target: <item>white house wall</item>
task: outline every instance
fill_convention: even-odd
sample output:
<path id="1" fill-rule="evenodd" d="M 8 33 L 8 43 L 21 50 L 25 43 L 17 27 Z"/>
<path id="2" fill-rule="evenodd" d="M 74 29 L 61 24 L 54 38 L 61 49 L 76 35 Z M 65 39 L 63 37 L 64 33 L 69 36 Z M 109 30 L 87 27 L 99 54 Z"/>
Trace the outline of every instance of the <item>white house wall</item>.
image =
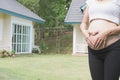
<path id="1" fill-rule="evenodd" d="M 11 20 L 11 16 L 9 15 L 3 14 L 3 32 L 2 37 L 3 35 L 2 40 L 2 48 L 5 49 L 10 50 L 10 46 L 12 45 L 10 43 L 11 39 L 10 41 L 11 37 L 10 33 L 11 29 L 11 22 L 10 24 Z"/>
<path id="2" fill-rule="evenodd" d="M 31 21 L 24 19 L 13 16 L 11 16 L 12 23 L 13 22 L 14 22 L 27 25 L 32 26 L 32 21 Z"/>
<path id="3" fill-rule="evenodd" d="M 73 54 L 80 53 L 87 53 L 87 45 L 85 40 L 81 32 L 80 31 L 80 25 L 79 24 L 77 25 L 78 24 L 74 25 L 73 32 Z"/>
<path id="4" fill-rule="evenodd" d="M 3 28 L 3 15 L 4 14 L 0 13 L 0 51 L 2 47 L 2 40 Z"/>
<path id="5" fill-rule="evenodd" d="M 2 34 L 3 22 L 3 15 L 4 14 L 0 13 L 0 42 L 2 39 Z"/>

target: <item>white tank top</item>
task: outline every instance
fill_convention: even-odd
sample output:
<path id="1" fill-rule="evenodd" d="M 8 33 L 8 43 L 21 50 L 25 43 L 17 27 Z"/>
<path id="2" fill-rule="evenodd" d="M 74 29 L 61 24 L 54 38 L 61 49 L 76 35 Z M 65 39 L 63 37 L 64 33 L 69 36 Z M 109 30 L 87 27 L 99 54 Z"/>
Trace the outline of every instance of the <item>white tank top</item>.
<path id="1" fill-rule="evenodd" d="M 120 0 L 113 0 L 108 2 L 102 3 L 100 3 L 95 0 L 87 0 L 86 3 L 89 7 L 89 21 L 90 21 L 97 18 L 104 19 L 108 20 L 117 24 L 119 24 L 120 22 L 119 23 L 120 19 Z"/>

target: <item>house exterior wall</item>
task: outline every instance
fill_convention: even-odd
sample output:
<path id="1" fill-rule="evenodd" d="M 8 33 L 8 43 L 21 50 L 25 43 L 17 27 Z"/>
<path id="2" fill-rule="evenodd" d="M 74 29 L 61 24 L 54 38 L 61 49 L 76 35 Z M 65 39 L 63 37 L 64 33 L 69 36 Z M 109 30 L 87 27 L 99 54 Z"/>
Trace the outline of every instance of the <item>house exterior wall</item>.
<path id="1" fill-rule="evenodd" d="M 85 40 L 81 32 L 80 31 L 80 25 L 78 24 L 74 25 L 72 26 L 74 26 L 73 29 L 73 54 L 87 53 L 87 45 Z"/>
<path id="2" fill-rule="evenodd" d="M 4 14 L 0 13 L 0 50 L 2 47 L 2 40 L 3 28 L 3 15 Z"/>
<path id="3" fill-rule="evenodd" d="M 11 39 L 10 41 L 11 37 L 10 33 L 11 29 L 11 22 L 10 24 L 11 20 L 11 16 L 9 15 L 3 14 L 3 24 L 2 37 L 2 42 L 1 46 L 2 44 L 2 49 L 5 49 L 10 50 L 10 45 L 11 45 L 10 43 Z"/>

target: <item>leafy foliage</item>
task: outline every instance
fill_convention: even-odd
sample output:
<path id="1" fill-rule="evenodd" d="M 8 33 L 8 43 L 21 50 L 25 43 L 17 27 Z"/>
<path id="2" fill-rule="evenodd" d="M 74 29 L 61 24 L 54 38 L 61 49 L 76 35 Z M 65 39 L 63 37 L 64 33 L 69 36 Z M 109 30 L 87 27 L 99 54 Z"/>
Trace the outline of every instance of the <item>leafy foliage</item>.
<path id="1" fill-rule="evenodd" d="M 68 9 L 66 3 L 67 5 L 66 0 L 40 0 L 39 3 L 40 7 L 40 11 L 39 12 L 40 16 L 44 16 L 42 17 L 46 20 L 46 24 L 45 25 L 49 27 L 57 27 L 65 25 L 64 24 L 64 19 L 66 15 L 67 9 Z"/>
<path id="2" fill-rule="evenodd" d="M 33 48 L 32 50 L 32 54 L 33 53 L 39 54 L 39 50 L 37 48 Z"/>
<path id="3" fill-rule="evenodd" d="M 11 51 L 11 52 L 7 50 L 3 49 L 4 50 L 0 50 L 0 56 L 1 58 L 6 57 L 13 57 L 15 54 L 15 52 Z"/>

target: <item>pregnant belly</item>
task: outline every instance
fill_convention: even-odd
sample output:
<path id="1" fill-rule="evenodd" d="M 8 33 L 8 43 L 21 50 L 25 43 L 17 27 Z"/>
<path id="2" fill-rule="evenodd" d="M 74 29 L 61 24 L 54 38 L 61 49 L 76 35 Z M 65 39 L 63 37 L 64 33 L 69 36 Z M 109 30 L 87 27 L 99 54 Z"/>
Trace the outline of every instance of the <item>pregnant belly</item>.
<path id="1" fill-rule="evenodd" d="M 91 31 L 100 31 L 98 32 L 106 31 L 113 28 L 117 27 L 118 26 L 114 23 L 104 20 L 93 20 L 90 24 L 88 30 Z"/>
<path id="2" fill-rule="evenodd" d="M 114 23 L 109 22 L 105 20 L 93 20 L 90 24 L 88 30 L 88 31 L 92 33 L 93 32 L 99 32 L 99 33 L 103 31 L 103 32 L 109 30 L 110 29 L 112 29 L 118 26 Z M 98 50 L 103 48 L 103 46 L 105 47 L 104 48 L 110 45 L 120 39 L 119 35 L 117 34 L 118 35 L 113 35 L 108 37 L 106 41 L 106 44 L 100 47 L 98 48 L 94 48 L 92 49 Z"/>

